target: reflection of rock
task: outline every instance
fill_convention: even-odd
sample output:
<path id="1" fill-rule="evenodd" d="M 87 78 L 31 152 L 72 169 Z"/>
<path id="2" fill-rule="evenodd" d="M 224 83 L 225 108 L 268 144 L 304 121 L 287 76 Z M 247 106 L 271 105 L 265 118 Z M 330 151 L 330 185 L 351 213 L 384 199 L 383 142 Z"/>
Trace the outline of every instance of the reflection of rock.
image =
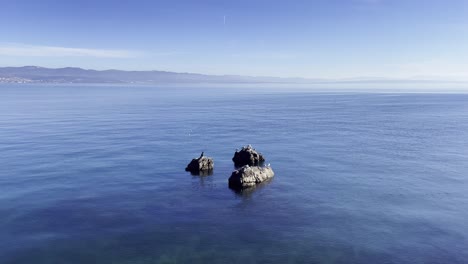
<path id="1" fill-rule="evenodd" d="M 205 157 L 203 151 L 201 155 L 199 158 L 193 159 L 192 160 L 187 166 L 185 170 L 190 172 L 194 174 L 200 174 L 201 172 L 205 173 L 209 173 L 209 171 L 212 171 L 214 167 L 214 163 L 212 158 L 208 157 Z"/>
<path id="2" fill-rule="evenodd" d="M 235 189 L 240 189 L 245 188 L 252 187 L 273 177 L 274 173 L 271 167 L 268 166 L 264 167 L 256 166 L 252 166 L 246 165 L 239 169 L 234 171 L 231 175 L 229 179 L 229 187 Z"/>
<path id="3" fill-rule="evenodd" d="M 262 154 L 256 151 L 253 147 L 249 145 L 244 147 L 239 151 L 236 151 L 233 158 L 232 159 L 236 166 L 242 166 L 246 165 L 255 166 L 260 164 L 265 161 L 265 160 Z"/>
<path id="4" fill-rule="evenodd" d="M 190 171 L 190 174 L 193 176 L 203 176 L 201 177 L 208 176 L 212 176 L 213 174 L 213 170 L 206 170 L 202 171 Z"/>

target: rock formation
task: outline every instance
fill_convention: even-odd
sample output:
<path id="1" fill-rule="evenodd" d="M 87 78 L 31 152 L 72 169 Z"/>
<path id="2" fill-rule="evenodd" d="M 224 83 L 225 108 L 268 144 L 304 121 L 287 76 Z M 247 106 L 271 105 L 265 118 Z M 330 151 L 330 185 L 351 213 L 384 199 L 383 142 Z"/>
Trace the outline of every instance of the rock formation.
<path id="1" fill-rule="evenodd" d="M 246 165 L 237 170 L 233 171 L 229 179 L 229 187 L 235 189 L 240 189 L 245 188 L 252 187 L 273 177 L 274 173 L 270 166 L 260 167 L 262 166 L 252 166 Z"/>
<path id="2" fill-rule="evenodd" d="M 236 167 L 237 166 L 238 167 L 246 165 L 252 166 L 256 166 L 261 164 L 261 163 L 265 161 L 265 160 L 262 154 L 258 152 L 250 145 L 244 147 L 240 150 L 241 151 L 237 150 L 236 151 L 233 158 L 232 159 Z"/>
<path id="3" fill-rule="evenodd" d="M 192 159 L 192 160 L 187 166 L 185 170 L 190 172 L 194 174 L 200 174 L 200 172 L 208 172 L 214 169 L 214 162 L 212 158 L 204 156 L 204 155 L 203 151 L 199 158 Z"/>

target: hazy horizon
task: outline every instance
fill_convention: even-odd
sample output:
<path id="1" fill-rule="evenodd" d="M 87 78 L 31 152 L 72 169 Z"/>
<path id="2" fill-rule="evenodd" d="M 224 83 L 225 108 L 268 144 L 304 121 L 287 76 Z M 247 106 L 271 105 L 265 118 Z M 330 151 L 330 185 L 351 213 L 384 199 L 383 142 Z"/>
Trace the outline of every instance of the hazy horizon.
<path id="1" fill-rule="evenodd" d="M 466 93 L 468 89 L 468 81 L 457 80 L 404 78 L 399 79 L 383 78 L 365 78 L 319 79 L 295 78 L 282 78 L 266 76 L 220 75 L 209 75 L 197 73 L 188 73 L 157 71 L 128 71 L 116 69 L 99 70 L 93 69 L 85 69 L 77 67 L 51 68 L 29 65 L 20 67 L 0 67 L 0 84 L 43 84 L 110 85 L 141 85 L 146 86 L 163 85 L 168 87 L 223 88 L 254 88 L 290 91 L 324 91 L 337 92 L 341 91 L 366 92 L 405 92 Z"/>

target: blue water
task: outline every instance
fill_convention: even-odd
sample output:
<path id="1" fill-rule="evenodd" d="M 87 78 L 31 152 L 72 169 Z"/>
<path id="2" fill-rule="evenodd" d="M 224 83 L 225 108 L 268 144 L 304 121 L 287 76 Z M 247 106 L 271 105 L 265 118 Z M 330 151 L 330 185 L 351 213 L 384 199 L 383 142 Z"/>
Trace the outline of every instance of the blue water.
<path id="1" fill-rule="evenodd" d="M 36 86 L 2 85 L 0 100 L 0 263 L 61 263 L 330 263 L 468 263 L 468 94 L 350 93 L 256 89 L 184 88 L 103 86 Z M 235 149 L 250 143 L 264 154 L 276 173 L 272 181 L 241 193 L 229 190 L 227 180 L 233 170 L 232 157 Z M 183 170 L 190 160 L 202 151 L 216 160 L 214 174 L 206 177 L 192 176 Z"/>

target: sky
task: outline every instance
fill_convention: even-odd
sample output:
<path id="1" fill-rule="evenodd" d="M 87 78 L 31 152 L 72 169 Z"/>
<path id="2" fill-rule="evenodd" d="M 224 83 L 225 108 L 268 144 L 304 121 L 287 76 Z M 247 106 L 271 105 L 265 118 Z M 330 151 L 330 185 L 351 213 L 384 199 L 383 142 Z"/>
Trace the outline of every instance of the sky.
<path id="1" fill-rule="evenodd" d="M 157 1 L 121 0 L 117 1 L 103 0 L 0 0 L 0 67 L 33 65 L 53 68 L 70 66 L 91 69 L 158 70 L 224 75 L 229 74 L 238 75 L 340 79 L 347 78 L 416 78 L 454 80 L 468 80 L 468 0 L 238 0 L 197 0 L 187 1 L 177 0 Z"/>

